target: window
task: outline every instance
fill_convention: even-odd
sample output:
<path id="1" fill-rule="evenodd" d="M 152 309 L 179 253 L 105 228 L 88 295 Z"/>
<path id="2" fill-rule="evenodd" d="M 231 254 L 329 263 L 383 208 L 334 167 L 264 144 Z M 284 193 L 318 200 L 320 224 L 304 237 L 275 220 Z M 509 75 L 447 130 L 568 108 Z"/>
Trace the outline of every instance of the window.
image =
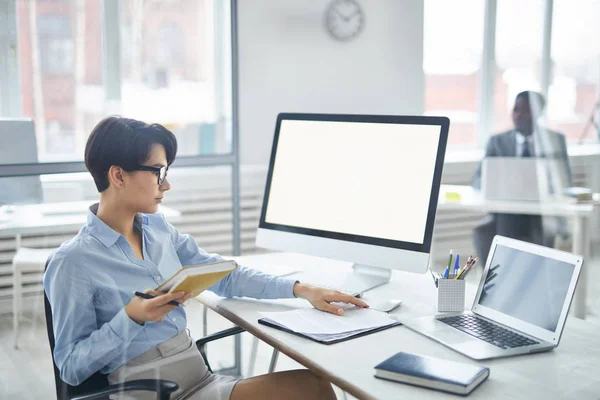
<path id="1" fill-rule="evenodd" d="M 71 22 L 68 16 L 64 15 L 55 15 L 49 14 L 38 16 L 37 27 L 39 46 L 39 52 L 41 68 L 43 74 L 49 74 L 64 75 L 72 73 L 74 61 L 73 56 L 73 36 L 71 30 Z"/>
<path id="2" fill-rule="evenodd" d="M 451 148 L 475 146 L 479 134 L 481 138 L 513 128 L 511 113 L 516 95 L 523 90 L 533 90 L 548 93 L 546 113 L 548 126 L 565 134 L 570 141 L 577 141 L 583 134 L 587 123 L 593 115 L 600 122 L 599 84 L 600 72 L 600 46 L 596 40 L 600 35 L 600 28 L 593 17 L 600 15 L 600 2 L 596 0 L 583 0 L 579 2 L 564 0 L 459 0 L 450 2 L 442 0 L 425 0 L 424 33 L 425 113 L 429 115 L 446 115 L 452 120 L 448 142 Z M 489 90 L 494 106 L 489 115 L 480 115 L 479 95 L 482 59 L 484 45 L 494 46 L 495 53 L 493 79 Z M 547 4 L 553 5 L 551 37 L 551 66 L 542 59 L 544 39 L 544 18 Z M 485 4 L 490 5 L 496 24 L 495 39 L 487 44 L 483 42 Z M 486 117 L 492 123 L 489 132 L 476 132 L 479 117 Z M 586 132 L 588 142 L 600 138 L 600 128 L 592 127 Z M 549 88 L 542 87 L 542 73 L 550 69 Z"/>
<path id="3" fill-rule="evenodd" d="M 166 68 L 171 67 L 182 69 L 185 63 L 185 37 L 181 28 L 175 21 L 165 21 L 160 26 L 158 33 L 158 43 L 156 57 L 156 64 L 161 65 Z"/>
<path id="4" fill-rule="evenodd" d="M 423 65 L 425 76 L 425 99 L 424 110 L 427 115 L 446 115 L 452 120 L 448 140 L 449 145 L 475 146 L 476 140 L 478 79 L 482 57 L 484 2 L 479 0 L 448 1 L 444 0 L 426 0 L 424 22 L 424 56 Z"/>
<path id="5" fill-rule="evenodd" d="M 230 135 L 230 105 L 223 107 L 218 104 L 219 93 L 228 90 L 227 84 L 221 79 L 217 68 L 230 62 L 230 52 L 224 63 L 216 57 L 215 47 L 222 38 L 214 34 L 215 26 L 213 1 L 185 0 L 158 1 L 124 0 L 120 2 L 121 23 L 122 105 L 123 114 L 141 120 L 158 122 L 170 128 L 177 137 L 179 144 L 179 155 L 189 155 L 227 153 L 231 150 Z"/>
<path id="6" fill-rule="evenodd" d="M 577 141 L 583 134 L 584 127 L 596 106 L 598 99 L 598 86 L 600 71 L 600 44 L 597 39 L 600 35 L 600 27 L 597 22 L 597 17 L 600 13 L 600 2 L 595 0 L 579 0 L 576 6 L 572 1 L 564 0 L 554 0 L 553 24 L 551 53 L 552 57 L 551 79 L 548 96 L 547 114 L 550 127 L 564 133 L 569 141 Z M 592 126 L 587 133 L 587 139 L 591 141 L 597 141 L 600 133 Z M 596 118 L 600 117 L 596 112 Z"/>
<path id="7" fill-rule="evenodd" d="M 210 0 L 122 0 L 116 2 L 115 15 L 106 16 L 102 0 L 30 0 L 17 2 L 18 50 L 22 116 L 35 119 L 38 154 L 40 162 L 82 161 L 87 137 L 97 122 L 108 114 L 118 114 L 148 122 L 162 123 L 174 132 L 180 143 L 179 156 L 231 153 L 231 101 L 224 101 L 231 88 L 231 75 L 226 73 L 231 62 L 229 5 L 225 2 Z M 109 46 L 105 56 L 102 42 L 103 30 L 119 31 L 120 46 Z M 116 83 L 106 79 L 104 67 L 114 61 L 121 64 L 121 74 Z M 120 98 L 116 107 L 112 99 L 107 101 L 107 90 L 120 86 Z"/>
<path id="8" fill-rule="evenodd" d="M 22 98 L 21 107 L 23 117 L 33 118 L 35 122 L 38 153 L 40 162 L 81 160 L 86 138 L 97 120 L 103 116 L 103 102 L 90 97 L 92 91 L 102 92 L 102 83 L 101 32 L 100 28 L 101 14 L 101 0 L 58 0 L 52 1 L 32 0 L 30 1 L 17 1 L 17 11 L 19 50 L 19 69 Z"/>
<path id="9" fill-rule="evenodd" d="M 516 95 L 520 92 L 526 90 L 541 91 L 541 60 L 543 37 L 544 0 L 501 0 L 497 2 L 496 35 L 496 61 L 497 67 L 495 79 L 493 132 L 488 132 L 491 134 L 513 129 L 511 114 Z"/>

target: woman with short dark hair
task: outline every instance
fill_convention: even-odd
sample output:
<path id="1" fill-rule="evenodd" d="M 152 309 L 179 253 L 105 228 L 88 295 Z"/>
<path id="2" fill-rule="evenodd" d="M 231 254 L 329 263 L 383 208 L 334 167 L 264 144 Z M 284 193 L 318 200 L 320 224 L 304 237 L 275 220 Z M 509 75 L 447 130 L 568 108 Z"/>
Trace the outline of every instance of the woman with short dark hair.
<path id="1" fill-rule="evenodd" d="M 219 261 L 222 257 L 202 251 L 191 236 L 180 233 L 157 212 L 158 205 L 170 187 L 166 174 L 177 153 L 176 137 L 163 126 L 119 117 L 109 117 L 100 122 L 91 133 L 85 149 L 85 161 L 100 194 L 100 201 L 90 207 L 87 223 L 74 238 L 62 244 L 51 259 L 44 277 L 44 288 L 51 305 L 56 343 L 54 355 L 62 380 L 72 385 L 78 385 L 97 371 L 107 375 L 110 383 L 146 378 L 159 378 L 175 381 L 180 385 L 173 398 L 209 399 L 336 398 L 330 384 L 307 370 L 287 371 L 240 380 L 210 373 L 186 328 L 186 316 L 183 308 L 170 305 L 169 301 L 186 302 L 192 295 L 184 293 L 165 293 L 150 291 L 156 298 L 144 299 L 133 295 L 134 291 L 157 286 L 183 266 Z M 303 297 L 318 309 L 341 314 L 341 309 L 329 302 L 345 302 L 366 308 L 365 302 L 348 295 L 303 284 L 293 280 L 267 275 L 251 269 L 240 267 L 210 289 L 221 296 L 244 296 L 265 299 Z M 137 392 L 135 398 L 153 398 L 148 392 Z"/>

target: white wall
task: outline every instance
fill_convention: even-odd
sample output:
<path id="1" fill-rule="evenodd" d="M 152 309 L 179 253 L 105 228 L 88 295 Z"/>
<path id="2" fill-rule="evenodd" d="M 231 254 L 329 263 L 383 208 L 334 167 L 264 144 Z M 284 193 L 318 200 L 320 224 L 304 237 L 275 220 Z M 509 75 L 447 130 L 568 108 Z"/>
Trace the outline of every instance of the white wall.
<path id="1" fill-rule="evenodd" d="M 331 1 L 327 0 L 238 0 L 239 63 L 239 112 L 240 152 L 242 164 L 268 164 L 276 118 L 278 112 L 305 112 L 391 114 L 421 114 L 423 110 L 423 95 L 424 79 L 422 67 L 423 51 L 423 2 L 411 0 L 357 0 L 365 12 L 365 30 L 351 42 L 340 42 L 331 38 L 325 29 L 325 12 Z"/>

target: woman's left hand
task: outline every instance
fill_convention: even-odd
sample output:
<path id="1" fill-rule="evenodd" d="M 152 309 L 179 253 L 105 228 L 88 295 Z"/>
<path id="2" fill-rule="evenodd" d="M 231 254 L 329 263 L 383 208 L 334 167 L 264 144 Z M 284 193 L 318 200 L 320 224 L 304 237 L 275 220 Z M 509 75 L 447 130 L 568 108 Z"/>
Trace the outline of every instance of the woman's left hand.
<path id="1" fill-rule="evenodd" d="M 369 306 L 363 301 L 355 297 L 335 290 L 325 289 L 301 283 L 296 283 L 293 288 L 293 292 L 296 297 L 303 298 L 307 300 L 317 309 L 338 315 L 342 315 L 344 311 L 343 309 L 329 303 L 338 302 L 349 303 L 361 308 L 368 308 Z"/>

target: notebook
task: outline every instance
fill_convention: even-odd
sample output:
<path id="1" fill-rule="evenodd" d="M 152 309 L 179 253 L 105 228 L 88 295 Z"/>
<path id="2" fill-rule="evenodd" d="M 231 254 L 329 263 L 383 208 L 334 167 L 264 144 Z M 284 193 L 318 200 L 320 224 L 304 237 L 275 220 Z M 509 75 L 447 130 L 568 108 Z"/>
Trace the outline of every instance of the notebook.
<path id="1" fill-rule="evenodd" d="M 375 377 L 382 379 L 404 383 L 457 394 L 467 395 L 489 377 L 489 368 L 477 365 L 457 362 L 431 357 L 400 352 L 375 366 Z"/>
<path id="2" fill-rule="evenodd" d="M 235 261 L 226 260 L 217 262 L 182 267 L 171 277 L 156 288 L 155 290 L 163 292 L 175 292 L 182 291 L 186 293 L 192 293 L 194 297 L 210 287 L 235 270 L 238 266 Z"/>
<path id="3" fill-rule="evenodd" d="M 363 309 L 347 305 L 342 305 L 345 310 L 344 315 L 339 316 L 314 309 L 301 309 L 282 312 L 268 312 L 260 313 L 265 317 L 258 320 L 260 324 L 268 326 L 325 344 L 331 344 L 383 330 L 401 324 L 396 320 L 384 313 L 368 309 Z"/>

